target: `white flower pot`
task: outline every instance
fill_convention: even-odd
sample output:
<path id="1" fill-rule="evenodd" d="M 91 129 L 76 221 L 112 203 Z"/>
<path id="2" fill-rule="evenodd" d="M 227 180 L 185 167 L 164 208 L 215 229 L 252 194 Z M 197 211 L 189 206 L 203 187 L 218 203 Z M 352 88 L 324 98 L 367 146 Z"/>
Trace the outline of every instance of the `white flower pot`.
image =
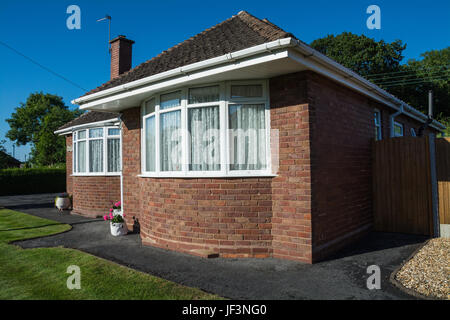
<path id="1" fill-rule="evenodd" d="M 56 207 L 60 210 L 64 210 L 69 208 L 70 206 L 70 200 L 69 198 L 65 198 L 57 197 L 55 203 Z"/>
<path id="2" fill-rule="evenodd" d="M 110 225 L 111 233 L 113 236 L 119 236 L 126 235 L 127 233 L 127 228 L 125 225 L 125 223 L 112 223 L 111 221 Z"/>

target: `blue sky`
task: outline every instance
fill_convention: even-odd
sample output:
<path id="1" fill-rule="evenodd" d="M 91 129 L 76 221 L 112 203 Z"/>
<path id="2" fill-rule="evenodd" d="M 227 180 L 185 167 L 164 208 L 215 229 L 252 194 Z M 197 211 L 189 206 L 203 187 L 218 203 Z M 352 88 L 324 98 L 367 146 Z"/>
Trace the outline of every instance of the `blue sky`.
<path id="1" fill-rule="evenodd" d="M 133 67 L 172 46 L 232 16 L 241 10 L 245 10 L 260 18 L 266 18 L 307 43 L 324 36 L 348 31 L 391 42 L 399 38 L 407 44 L 405 61 L 410 58 L 418 58 L 421 52 L 449 47 L 450 31 L 450 4 L 449 0 L 435 1 L 381 1 L 377 0 L 365 1 L 326 1 L 322 0 L 306 1 L 261 1 L 187 1 L 93 0 L 89 1 L 77 0 L 66 1 L 56 0 L 24 1 L 0 0 L 0 29 L 2 33 L 0 40 L 86 89 L 92 89 L 109 79 L 109 57 L 107 49 L 107 23 L 95 21 L 107 14 L 112 15 L 112 36 L 123 34 L 136 41 L 133 50 Z M 66 104 L 74 108 L 69 101 L 83 94 L 82 90 L 45 71 L 0 44 L 0 141 L 10 128 L 5 121 L 20 103 L 25 101 L 31 92 L 42 91 L 62 96 Z M 81 30 L 68 30 L 66 26 L 66 8 L 73 3 L 81 8 Z M 366 26 L 366 8 L 373 3 L 381 8 L 381 30 L 369 30 Z M 30 147 L 16 147 L 16 157 L 23 160 Z M 6 147 L 12 153 L 12 143 L 8 141 Z"/>

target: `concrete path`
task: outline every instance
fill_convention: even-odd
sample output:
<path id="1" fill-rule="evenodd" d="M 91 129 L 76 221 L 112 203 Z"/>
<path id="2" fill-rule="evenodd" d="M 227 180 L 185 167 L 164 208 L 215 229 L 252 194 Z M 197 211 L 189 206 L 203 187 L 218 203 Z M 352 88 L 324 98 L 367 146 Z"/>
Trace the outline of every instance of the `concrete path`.
<path id="1" fill-rule="evenodd" d="M 67 215 L 60 216 L 51 205 L 45 205 L 45 201 L 53 199 L 53 195 L 34 196 L 0 197 L 0 205 L 32 214 L 72 224 L 73 230 L 62 234 L 14 243 L 24 248 L 48 247 L 61 246 L 78 249 L 141 271 L 188 286 L 197 288 L 229 298 L 238 299 L 415 299 L 399 290 L 389 282 L 389 276 L 395 268 L 427 239 L 421 237 L 399 234 L 373 233 L 353 247 L 342 252 L 330 260 L 312 265 L 276 259 L 206 259 L 141 245 L 138 233 L 116 238 L 110 235 L 108 223 Z M 370 290 L 366 289 L 367 267 L 373 263 L 381 267 L 381 290 Z M 33 204 L 33 198 L 41 201 Z"/>

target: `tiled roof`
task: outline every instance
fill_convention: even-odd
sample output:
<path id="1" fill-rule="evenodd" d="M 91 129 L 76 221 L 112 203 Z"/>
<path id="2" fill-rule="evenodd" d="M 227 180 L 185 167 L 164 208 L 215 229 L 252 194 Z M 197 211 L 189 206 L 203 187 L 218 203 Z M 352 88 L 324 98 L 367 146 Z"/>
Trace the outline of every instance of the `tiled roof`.
<path id="1" fill-rule="evenodd" d="M 95 122 L 113 119 L 118 117 L 120 115 L 116 113 L 104 112 L 93 111 L 89 111 L 69 122 L 58 128 L 58 130 L 60 130 L 68 128 L 79 125 Z"/>
<path id="2" fill-rule="evenodd" d="M 266 19 L 261 20 L 242 10 L 236 15 L 174 46 L 151 59 L 122 74 L 118 77 L 109 81 L 85 94 L 84 96 L 163 72 L 180 67 L 251 47 L 272 41 L 289 37 L 295 37 L 291 34 L 286 32 Z"/>

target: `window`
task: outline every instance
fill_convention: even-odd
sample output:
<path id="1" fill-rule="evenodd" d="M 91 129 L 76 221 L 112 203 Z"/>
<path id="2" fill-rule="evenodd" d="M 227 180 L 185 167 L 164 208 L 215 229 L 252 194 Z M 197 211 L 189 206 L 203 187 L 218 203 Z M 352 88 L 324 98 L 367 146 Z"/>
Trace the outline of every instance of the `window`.
<path id="1" fill-rule="evenodd" d="M 73 133 L 73 173 L 80 175 L 94 175 L 117 174 L 120 172 L 120 129 L 115 127 L 100 127 L 81 130 Z"/>
<path id="2" fill-rule="evenodd" d="M 381 118 L 381 114 L 379 110 L 377 109 L 375 109 L 374 114 L 375 132 L 375 139 L 377 140 L 381 140 L 382 138 L 382 133 Z"/>
<path id="3" fill-rule="evenodd" d="M 269 147 L 269 114 L 266 81 L 250 81 L 246 82 L 220 83 L 186 88 L 153 96 L 142 104 L 143 125 L 142 164 L 142 174 L 152 176 L 213 176 L 270 175 Z"/>
<path id="4" fill-rule="evenodd" d="M 402 137 L 404 135 L 404 131 L 403 124 L 402 124 L 398 122 L 394 122 L 394 137 Z"/>
<path id="5" fill-rule="evenodd" d="M 412 137 L 416 137 L 416 135 L 417 137 L 416 132 L 414 128 L 411 128 L 410 131 Z"/>

